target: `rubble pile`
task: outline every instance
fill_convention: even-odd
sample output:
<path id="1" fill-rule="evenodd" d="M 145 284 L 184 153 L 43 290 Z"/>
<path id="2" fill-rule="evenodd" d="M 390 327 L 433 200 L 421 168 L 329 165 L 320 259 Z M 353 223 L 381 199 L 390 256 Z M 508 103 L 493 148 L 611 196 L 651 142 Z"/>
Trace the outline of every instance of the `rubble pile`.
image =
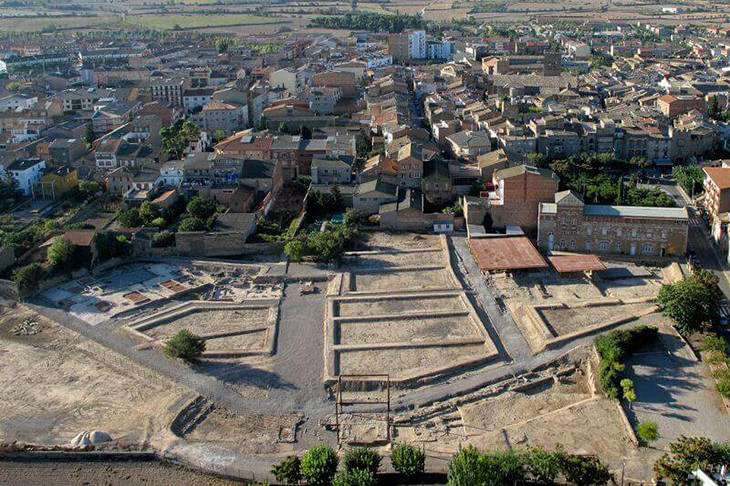
<path id="1" fill-rule="evenodd" d="M 39 334 L 43 330 L 40 324 L 34 320 L 29 318 L 25 318 L 22 323 L 15 326 L 12 330 L 12 334 L 18 336 L 30 336 Z"/>

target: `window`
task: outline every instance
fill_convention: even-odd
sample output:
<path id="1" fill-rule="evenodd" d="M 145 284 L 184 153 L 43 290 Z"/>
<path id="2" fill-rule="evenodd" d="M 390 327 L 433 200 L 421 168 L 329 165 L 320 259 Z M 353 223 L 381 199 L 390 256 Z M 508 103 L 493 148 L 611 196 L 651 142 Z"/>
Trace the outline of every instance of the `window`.
<path id="1" fill-rule="evenodd" d="M 632 237 L 636 237 L 637 235 L 637 231 L 634 227 L 634 229 L 632 229 L 631 235 Z"/>
<path id="2" fill-rule="evenodd" d="M 589 225 L 587 228 L 587 235 L 590 236 L 592 235 L 592 226 Z"/>
<path id="3" fill-rule="evenodd" d="M 652 239 L 653 235 L 652 231 L 647 231 L 646 235 L 646 239 Z"/>
<path id="4" fill-rule="evenodd" d="M 603 227 L 601 231 L 601 233 L 604 237 L 605 236 L 608 234 L 608 229 L 605 227 Z"/>
<path id="5" fill-rule="evenodd" d="M 620 253 L 621 253 L 621 243 L 620 241 L 616 241 L 615 248 L 615 252 Z"/>
<path id="6" fill-rule="evenodd" d="M 622 235 L 622 228 L 617 228 L 616 233 L 618 237 L 621 237 Z"/>
<path id="7" fill-rule="evenodd" d="M 642 248 L 642 254 L 647 255 L 653 255 L 654 253 L 654 249 L 653 245 L 643 245 Z"/>
<path id="8" fill-rule="evenodd" d="M 571 250 L 575 250 L 577 246 L 576 243 L 576 242 L 573 238 L 570 243 L 570 248 Z"/>
<path id="9" fill-rule="evenodd" d="M 586 251 L 591 251 L 592 247 L 592 245 L 590 241 L 587 241 L 585 247 Z"/>
<path id="10" fill-rule="evenodd" d="M 608 251 L 609 247 L 609 243 L 604 241 L 599 243 L 599 251 L 606 252 Z"/>

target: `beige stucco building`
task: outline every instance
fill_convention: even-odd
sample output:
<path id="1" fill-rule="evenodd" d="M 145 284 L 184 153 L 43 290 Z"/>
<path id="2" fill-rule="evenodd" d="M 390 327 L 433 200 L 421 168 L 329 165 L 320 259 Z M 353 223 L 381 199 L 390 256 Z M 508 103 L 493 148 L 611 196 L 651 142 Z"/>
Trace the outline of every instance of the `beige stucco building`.
<path id="1" fill-rule="evenodd" d="M 687 249 L 689 222 L 687 208 L 670 208 L 588 205 L 584 203 L 580 194 L 573 191 L 563 191 L 555 194 L 555 203 L 541 203 L 539 207 L 538 228 L 538 247 L 545 252 L 556 250 L 641 256 L 652 258 L 671 256 L 683 256 Z"/>

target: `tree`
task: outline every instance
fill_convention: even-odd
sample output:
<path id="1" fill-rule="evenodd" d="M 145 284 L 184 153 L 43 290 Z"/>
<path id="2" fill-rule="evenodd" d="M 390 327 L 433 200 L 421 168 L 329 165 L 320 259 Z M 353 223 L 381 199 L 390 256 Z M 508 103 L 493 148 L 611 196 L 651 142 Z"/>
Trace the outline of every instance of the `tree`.
<path id="1" fill-rule="evenodd" d="M 48 249 L 47 254 L 48 261 L 52 267 L 60 269 L 67 267 L 72 263 L 75 247 L 66 237 L 57 237 Z"/>
<path id="2" fill-rule="evenodd" d="M 216 211 L 216 205 L 214 201 L 198 196 L 194 196 L 187 205 L 187 211 L 191 216 L 204 221 L 211 217 Z"/>
<path id="3" fill-rule="evenodd" d="M 648 445 L 658 440 L 660 437 L 657 424 L 651 421 L 642 421 L 637 424 L 636 431 L 638 437 L 644 444 Z"/>
<path id="4" fill-rule="evenodd" d="M 312 138 L 312 130 L 307 126 L 306 125 L 302 125 L 300 129 L 300 134 L 301 138 L 307 140 Z"/>
<path id="5" fill-rule="evenodd" d="M 709 101 L 707 111 L 708 117 L 715 120 L 721 119 L 721 111 L 719 105 L 719 101 L 717 96 L 712 96 Z"/>
<path id="6" fill-rule="evenodd" d="M 701 168 L 696 165 L 689 165 L 685 166 L 676 166 L 673 168 L 672 175 L 690 196 L 690 197 L 695 196 L 701 192 L 704 178 L 704 174 Z"/>
<path id="7" fill-rule="evenodd" d="M 259 120 L 258 129 L 259 131 L 263 131 L 267 129 L 268 127 L 267 117 L 263 115 L 261 115 Z"/>
<path id="8" fill-rule="evenodd" d="M 44 271 L 42 266 L 38 263 L 32 263 L 16 269 L 13 275 L 13 280 L 20 293 L 28 293 L 36 290 L 39 282 L 44 276 Z"/>
<path id="9" fill-rule="evenodd" d="M 346 452 L 343 459 L 343 464 L 346 471 L 357 470 L 365 470 L 370 472 L 375 476 L 378 472 L 382 458 L 380 456 L 374 449 L 368 448 L 356 448 Z"/>
<path id="10" fill-rule="evenodd" d="M 274 465 L 271 470 L 271 472 L 275 477 L 278 482 L 289 484 L 297 484 L 302 478 L 300 467 L 301 469 L 301 459 L 297 456 L 289 456 L 278 464 Z"/>
<path id="11" fill-rule="evenodd" d="M 168 230 L 164 230 L 156 233 L 152 236 L 152 240 L 155 247 L 166 247 L 171 246 L 174 242 L 174 237 L 172 233 Z"/>
<path id="12" fill-rule="evenodd" d="M 91 147 L 95 139 L 95 134 L 92 123 L 88 123 L 86 124 L 85 133 L 85 138 L 87 146 L 87 147 Z"/>
<path id="13" fill-rule="evenodd" d="M 448 467 L 448 482 L 449 486 L 468 486 L 485 484 L 482 478 L 481 465 L 481 455 L 477 449 L 471 445 L 470 444 L 454 455 Z"/>
<path id="14" fill-rule="evenodd" d="M 95 246 L 98 250 L 100 261 L 105 261 L 112 258 L 128 256 L 131 252 L 131 246 L 124 236 L 118 236 L 111 232 L 99 232 L 94 237 L 94 242 Z"/>
<path id="15" fill-rule="evenodd" d="M 206 230 L 206 226 L 204 222 L 198 218 L 194 217 L 188 217 L 183 219 L 178 228 L 179 232 L 187 232 L 204 231 Z"/>
<path id="16" fill-rule="evenodd" d="M 664 315 L 673 319 L 678 330 L 686 336 L 701 329 L 706 322 L 710 321 L 716 316 L 722 293 L 718 286 L 717 279 L 712 273 L 703 269 L 695 271 L 692 275 L 678 282 L 670 284 L 664 284 L 661 289 L 656 300 L 657 305 Z"/>
<path id="17" fill-rule="evenodd" d="M 339 460 L 336 454 L 329 445 L 321 445 L 312 448 L 304 454 L 301 460 L 301 471 L 303 479 L 310 485 L 315 486 L 322 486 L 331 484 L 336 473 Z"/>
<path id="18" fill-rule="evenodd" d="M 342 194 L 338 186 L 337 185 L 333 185 L 331 189 L 331 193 L 333 202 L 333 204 L 338 210 L 343 204 L 343 199 Z"/>
<path id="19" fill-rule="evenodd" d="M 190 121 L 179 121 L 172 125 L 163 128 L 160 133 L 163 149 L 168 155 L 177 159 L 181 158 L 185 150 L 193 141 L 198 140 L 200 133 L 200 129 Z"/>
<path id="20" fill-rule="evenodd" d="M 410 445 L 404 444 L 396 444 L 393 449 L 390 457 L 392 465 L 396 472 L 404 476 L 407 480 L 423 473 L 425 468 L 425 454 L 419 449 Z"/>
<path id="21" fill-rule="evenodd" d="M 557 476 L 562 472 L 563 465 L 568 455 L 559 444 L 554 452 L 550 452 L 541 447 L 529 448 L 526 454 L 527 469 L 531 476 L 538 481 L 545 483 L 552 484 Z"/>
<path id="22" fill-rule="evenodd" d="M 186 329 L 182 329 L 166 342 L 163 351 L 168 357 L 181 359 L 187 362 L 191 362 L 199 358 L 205 350 L 206 344 L 204 339 L 192 333 Z"/>
<path id="23" fill-rule="evenodd" d="M 101 187 L 98 183 L 94 181 L 83 180 L 79 182 L 78 187 L 81 195 L 84 199 L 89 200 L 95 196 L 101 189 Z"/>
<path id="24" fill-rule="evenodd" d="M 150 226 L 154 220 L 160 217 L 160 211 L 158 207 L 149 201 L 145 201 L 140 205 L 139 212 L 139 216 L 142 222 L 146 226 Z"/>
<path id="25" fill-rule="evenodd" d="M 682 436 L 669 445 L 670 452 L 666 453 L 655 462 L 654 471 L 658 479 L 669 479 L 674 484 L 686 484 L 688 476 L 695 470 L 699 468 L 705 471 L 710 471 L 728 463 L 728 446 L 724 444 L 716 444 L 706 438 L 699 438 Z"/>
<path id="26" fill-rule="evenodd" d="M 288 128 L 286 122 L 281 122 L 279 125 L 278 130 L 279 132 L 284 133 L 288 133 Z"/>
<path id="27" fill-rule="evenodd" d="M 223 39 L 218 39 L 216 42 L 216 47 L 219 53 L 226 53 L 228 50 L 230 46 L 230 42 L 228 39 L 222 38 Z"/>
<path id="28" fill-rule="evenodd" d="M 119 213 L 117 220 L 120 226 L 126 228 L 136 228 L 142 226 L 144 222 L 143 221 L 140 215 L 140 210 L 137 208 L 130 208 L 129 210 Z"/>
<path id="29" fill-rule="evenodd" d="M 607 466 L 602 463 L 597 457 L 591 456 L 568 455 L 565 460 L 563 467 L 563 474 L 568 482 L 583 485 L 601 485 L 606 484 L 614 478 Z"/>

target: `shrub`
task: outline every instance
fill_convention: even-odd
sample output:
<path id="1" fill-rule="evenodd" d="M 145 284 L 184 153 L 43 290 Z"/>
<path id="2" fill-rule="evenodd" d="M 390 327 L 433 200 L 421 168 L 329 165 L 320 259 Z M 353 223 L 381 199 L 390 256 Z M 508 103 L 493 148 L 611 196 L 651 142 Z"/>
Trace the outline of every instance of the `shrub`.
<path id="1" fill-rule="evenodd" d="M 370 448 L 357 448 L 348 451 L 344 456 L 343 463 L 346 471 L 359 470 L 363 470 L 370 471 L 373 475 L 377 475 L 382 458 L 376 451 Z"/>
<path id="2" fill-rule="evenodd" d="M 563 466 L 567 456 L 563 448 L 559 445 L 554 452 L 548 451 L 541 447 L 537 447 L 528 449 L 526 456 L 527 469 L 531 476 L 539 482 L 552 484 L 557 476 L 561 473 Z"/>
<path id="3" fill-rule="evenodd" d="M 650 326 L 641 326 L 631 329 L 614 331 L 606 335 L 599 336 L 593 341 L 601 360 L 598 368 L 599 382 L 601 389 L 608 398 L 616 399 L 622 396 L 621 373 L 624 368 L 622 362 L 628 354 L 633 352 L 646 343 L 656 338 L 658 332 L 657 328 Z M 632 389 L 623 392 L 631 392 L 623 394 L 626 399 L 635 398 L 635 394 Z"/>
<path id="4" fill-rule="evenodd" d="M 729 461 L 727 444 L 717 444 L 706 438 L 699 438 L 682 436 L 669 445 L 670 452 L 665 454 L 654 463 L 654 471 L 658 479 L 670 479 L 672 484 L 686 484 L 689 475 L 698 468 L 707 471 L 711 471 L 724 465 Z"/>
<path id="5" fill-rule="evenodd" d="M 481 484 L 485 483 L 481 479 L 481 455 L 477 449 L 471 445 L 470 444 L 454 455 L 448 467 L 448 484 L 451 486 L 468 486 Z"/>
<path id="6" fill-rule="evenodd" d="M 730 379 L 724 378 L 718 381 L 715 386 L 717 391 L 725 398 L 730 399 Z"/>
<path id="7" fill-rule="evenodd" d="M 153 243 L 155 247 L 164 247 L 171 246 L 174 242 L 174 236 L 170 231 L 164 230 L 156 233 L 152 236 Z"/>
<path id="8" fill-rule="evenodd" d="M 339 460 L 335 453 L 329 445 L 321 445 L 313 448 L 306 452 L 301 460 L 301 473 L 303 478 L 308 484 L 313 486 L 328 485 L 332 482 L 337 470 Z"/>
<path id="9" fill-rule="evenodd" d="M 188 362 L 193 361 L 200 357 L 205 350 L 206 346 L 205 341 L 200 337 L 192 333 L 186 329 L 182 329 L 166 342 L 164 349 L 164 353 L 168 356 L 174 358 L 178 358 Z"/>
<path id="10" fill-rule="evenodd" d="M 75 247 L 66 237 L 57 237 L 47 251 L 48 262 L 55 268 L 63 268 L 68 267 L 72 264 L 75 248 Z"/>
<path id="11" fill-rule="evenodd" d="M 188 217 L 183 219 L 178 228 L 179 231 L 183 232 L 204 231 L 206 228 L 205 223 L 201 219 L 194 217 Z"/>
<path id="12" fill-rule="evenodd" d="M 636 428 L 636 432 L 639 439 L 645 444 L 649 444 L 659 439 L 660 437 L 657 424 L 655 422 L 647 421 L 639 422 Z"/>
<path id="13" fill-rule="evenodd" d="M 568 455 L 564 463 L 563 470 L 563 474 L 568 482 L 580 485 L 599 485 L 606 484 L 614 478 L 607 467 L 597 457 L 591 456 Z"/>
<path id="14" fill-rule="evenodd" d="M 42 266 L 38 263 L 32 263 L 19 268 L 14 272 L 13 277 L 14 282 L 21 293 L 27 293 L 36 290 L 39 282 L 43 279 L 45 273 Z"/>
<path id="15" fill-rule="evenodd" d="M 400 474 L 410 478 L 422 474 L 425 468 L 425 454 L 419 449 L 410 445 L 402 444 L 397 444 L 393 449 L 390 457 L 393 468 Z"/>
<path id="16" fill-rule="evenodd" d="M 472 446 L 467 446 L 454 456 L 448 468 L 448 484 L 454 486 L 491 485 L 518 484 L 526 480 L 525 459 L 522 454 L 511 451 L 497 451 L 487 454 L 480 454 L 478 450 Z"/>
<path id="17" fill-rule="evenodd" d="M 271 472 L 275 477 L 278 482 L 289 484 L 296 484 L 302 479 L 301 470 L 301 461 L 299 457 L 295 456 L 289 456 L 278 464 L 274 465 L 271 470 Z"/>
<path id="18" fill-rule="evenodd" d="M 348 470 L 341 473 L 334 479 L 333 486 L 375 486 L 377 483 L 376 475 L 371 471 L 362 469 L 351 469 L 353 470 Z"/>
<path id="19" fill-rule="evenodd" d="M 712 336 L 704 339 L 700 347 L 700 351 L 711 352 L 725 352 L 726 348 L 725 341 L 720 337 L 716 336 Z"/>
<path id="20" fill-rule="evenodd" d="M 167 225 L 167 223 L 165 219 L 161 217 L 160 217 L 153 219 L 150 224 L 152 226 L 157 228 L 162 229 Z"/>

